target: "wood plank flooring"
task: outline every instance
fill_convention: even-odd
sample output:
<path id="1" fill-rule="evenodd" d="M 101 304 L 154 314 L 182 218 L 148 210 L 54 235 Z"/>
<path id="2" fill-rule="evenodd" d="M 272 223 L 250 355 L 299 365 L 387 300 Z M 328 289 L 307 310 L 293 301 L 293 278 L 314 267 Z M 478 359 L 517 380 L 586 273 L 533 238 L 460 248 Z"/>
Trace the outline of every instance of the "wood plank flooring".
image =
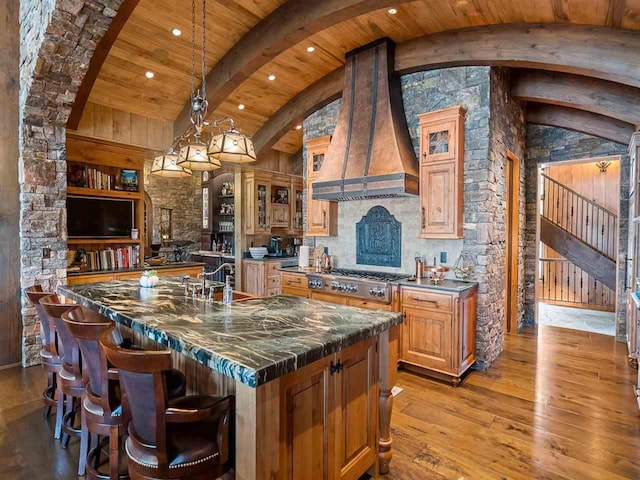
<path id="1" fill-rule="evenodd" d="M 625 346 L 604 335 L 542 326 L 537 336 L 531 331 L 508 337 L 505 351 L 488 371 L 471 373 L 458 389 L 405 372 L 400 372 L 399 385 L 405 390 L 395 399 L 392 425 L 394 455 L 388 480 L 580 479 L 640 479 L 640 416 L 632 390 L 636 372 L 628 366 Z M 38 366 L 27 370 L 16 368 L 0 372 L 0 480 L 75 480 L 78 445 L 74 439 L 66 452 L 52 437 L 53 419 L 43 420 L 40 396 L 46 379 Z"/>

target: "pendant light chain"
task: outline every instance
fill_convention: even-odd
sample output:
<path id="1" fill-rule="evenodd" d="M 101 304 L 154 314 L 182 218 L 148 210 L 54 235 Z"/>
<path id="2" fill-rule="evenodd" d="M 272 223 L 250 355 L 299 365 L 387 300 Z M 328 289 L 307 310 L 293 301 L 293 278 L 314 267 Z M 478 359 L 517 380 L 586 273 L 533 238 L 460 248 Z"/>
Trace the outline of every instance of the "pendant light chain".
<path id="1" fill-rule="evenodd" d="M 201 94 L 205 102 L 207 102 L 206 87 L 206 0 L 202 0 L 202 66 L 201 71 L 202 75 Z"/>
<path id="2" fill-rule="evenodd" d="M 192 33 L 191 44 L 192 56 L 191 61 L 192 59 L 191 66 L 191 95 L 192 101 L 196 97 L 195 84 L 195 25 L 196 21 L 195 0 L 192 0 Z"/>

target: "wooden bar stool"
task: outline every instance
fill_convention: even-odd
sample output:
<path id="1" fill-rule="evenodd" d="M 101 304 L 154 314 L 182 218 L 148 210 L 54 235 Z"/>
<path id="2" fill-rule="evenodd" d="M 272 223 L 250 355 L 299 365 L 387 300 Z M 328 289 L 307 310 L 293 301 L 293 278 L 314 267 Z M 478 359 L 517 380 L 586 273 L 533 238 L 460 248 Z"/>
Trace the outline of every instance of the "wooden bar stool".
<path id="1" fill-rule="evenodd" d="M 42 298 L 51 295 L 53 292 L 45 292 L 40 285 L 38 285 L 25 289 L 24 292 L 29 300 L 33 305 L 40 323 L 41 337 L 42 348 L 40 352 L 41 364 L 43 369 L 47 374 L 47 386 L 43 393 L 44 413 L 45 419 L 49 416 L 53 407 L 57 407 L 56 390 L 57 392 L 58 375 L 62 367 L 60 356 L 58 355 L 56 334 L 54 326 L 38 301 Z M 62 416 L 62 407 L 57 410 L 54 434 L 54 438 L 59 439 L 61 434 Z"/>
<path id="2" fill-rule="evenodd" d="M 99 344 L 99 339 L 104 332 L 112 328 L 114 322 L 94 311 L 81 307 L 64 312 L 61 316 L 68 330 L 77 339 L 83 360 L 83 372 L 88 380 L 85 387 L 86 391 L 82 404 L 82 417 L 90 438 L 91 447 L 87 453 L 86 472 L 87 478 L 92 480 L 127 479 L 128 475 L 126 462 L 121 462 L 121 440 L 124 431 L 120 388 L 117 371 L 109 368 L 106 357 Z M 104 437 L 109 447 L 107 467 L 101 461 L 100 454 L 105 442 L 100 442 L 100 437 Z"/>
<path id="3" fill-rule="evenodd" d="M 62 368 L 59 374 L 58 391 L 59 397 L 64 395 L 65 401 L 65 410 L 62 419 L 62 447 L 67 448 L 70 436 L 80 437 L 80 450 L 78 466 L 78 475 L 84 475 L 88 445 L 88 433 L 80 415 L 80 428 L 75 427 L 78 416 L 81 412 L 81 401 L 83 397 L 85 382 L 82 375 L 82 361 L 78 343 L 73 335 L 69 331 L 61 317 L 62 314 L 72 309 L 79 308 L 79 305 L 62 303 L 57 293 L 40 299 L 40 304 L 55 327 L 59 343 Z"/>
<path id="4" fill-rule="evenodd" d="M 118 347 L 110 330 L 101 336 L 101 343 L 108 359 L 118 370 L 123 391 L 123 406 L 125 416 L 130 415 L 129 436 L 124 445 L 129 459 L 129 473 L 132 480 L 155 480 L 176 479 L 195 480 L 214 479 L 229 471 L 233 465 L 232 432 L 235 399 L 231 396 L 221 397 L 198 395 L 169 399 L 165 373 L 171 369 L 171 351 L 157 351 L 128 350 Z"/>

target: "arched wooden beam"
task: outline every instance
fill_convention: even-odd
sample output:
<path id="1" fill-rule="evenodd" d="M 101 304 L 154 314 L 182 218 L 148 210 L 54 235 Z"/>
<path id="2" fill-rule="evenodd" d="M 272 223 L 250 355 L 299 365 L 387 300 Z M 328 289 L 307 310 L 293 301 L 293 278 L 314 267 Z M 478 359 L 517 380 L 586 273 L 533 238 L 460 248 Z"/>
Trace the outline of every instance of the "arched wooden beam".
<path id="1" fill-rule="evenodd" d="M 640 89 L 618 83 L 577 75 L 537 70 L 522 70 L 518 69 L 512 71 L 511 82 L 511 94 L 514 99 L 571 107 L 603 115 L 636 125 L 640 125 Z"/>
<path id="2" fill-rule="evenodd" d="M 288 49 L 318 32 L 349 19 L 383 8 L 408 2 L 413 0 L 324 0 L 320 1 L 290 0 L 279 7 L 261 21 L 241 38 L 224 56 L 206 76 L 209 111 L 213 112 L 241 83 L 263 66 Z M 189 123 L 190 100 L 185 105 L 175 123 L 176 132 L 183 132 Z"/>
<path id="3" fill-rule="evenodd" d="M 395 70 L 403 73 L 428 69 L 465 65 L 484 65 L 526 67 L 571 73 L 604 79 L 640 88 L 640 57 L 637 53 L 637 46 L 640 42 L 640 31 L 635 31 L 593 26 L 561 24 L 501 24 L 448 31 L 411 40 L 399 45 L 396 51 Z"/>
<path id="4" fill-rule="evenodd" d="M 344 68 L 339 68 L 313 84 L 313 88 L 306 89 L 291 100 L 266 122 L 256 133 L 253 137 L 253 141 L 256 152 L 260 152 L 270 148 L 292 128 L 295 124 L 299 124 L 308 115 L 341 96 L 344 84 Z"/>
<path id="5" fill-rule="evenodd" d="M 445 32 L 426 36 L 396 45 L 395 70 L 404 73 L 451 66 L 472 65 L 487 65 L 537 68 L 608 79 L 640 87 L 640 57 L 635 46 L 640 44 L 640 32 L 599 27 L 559 24 L 508 24 L 478 27 Z M 268 145 L 272 146 L 287 130 L 317 106 L 322 105 L 321 94 L 314 90 L 325 90 L 333 72 L 307 88 L 270 117 L 254 136 L 260 142 L 254 142 L 257 151 Z M 344 84 L 335 77 L 331 84 L 333 90 L 325 92 L 333 98 L 339 97 Z"/>
<path id="6" fill-rule="evenodd" d="M 117 12 L 107 31 L 99 42 L 91 58 L 87 72 L 82 81 L 75 98 L 70 115 L 67 122 L 67 128 L 74 130 L 78 128 L 83 113 L 93 87 L 100 71 L 107 57 L 110 50 L 133 11 L 138 4 L 140 0 L 124 0 Z"/>
<path id="7" fill-rule="evenodd" d="M 633 125 L 625 122 L 594 113 L 566 107 L 553 105 L 534 103 L 528 103 L 526 110 L 526 121 L 529 123 L 563 128 L 594 136 L 622 144 L 628 145 L 635 129 Z"/>

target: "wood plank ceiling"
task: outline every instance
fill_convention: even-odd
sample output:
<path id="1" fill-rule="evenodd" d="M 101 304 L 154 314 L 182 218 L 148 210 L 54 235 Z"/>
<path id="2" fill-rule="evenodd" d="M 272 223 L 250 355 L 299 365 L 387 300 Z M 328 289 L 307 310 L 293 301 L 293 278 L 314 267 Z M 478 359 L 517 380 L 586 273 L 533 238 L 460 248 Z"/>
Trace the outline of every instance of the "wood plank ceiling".
<path id="1" fill-rule="evenodd" d="M 352 49 L 386 35 L 398 43 L 413 38 L 452 29 L 492 24 L 534 22 L 587 24 L 640 30 L 640 0 L 422 0 L 395 5 L 396 15 L 389 14 L 386 8 L 363 15 L 330 27 L 287 50 L 258 70 L 244 82 L 212 113 L 211 117 L 232 116 L 240 129 L 249 134 L 255 133 L 265 121 L 299 92 L 342 65 L 345 53 Z M 141 0 L 113 46 L 91 92 L 89 101 L 150 117 L 173 121 L 178 117 L 190 95 L 191 35 L 191 3 L 187 0 Z M 238 40 L 262 19 L 286 0 L 209 0 L 207 20 L 208 52 L 207 68 L 211 69 Z M 301 147 L 302 130 L 293 130 L 273 147 L 293 154 Z M 171 34 L 172 28 L 179 28 L 183 33 L 179 38 Z M 152 80 L 145 77 L 145 71 L 155 72 Z M 245 104 L 245 110 L 238 110 L 239 104 Z M 306 50 L 311 45 L 315 50 L 311 53 Z M 269 81 L 269 75 L 275 75 L 275 80 Z"/>

